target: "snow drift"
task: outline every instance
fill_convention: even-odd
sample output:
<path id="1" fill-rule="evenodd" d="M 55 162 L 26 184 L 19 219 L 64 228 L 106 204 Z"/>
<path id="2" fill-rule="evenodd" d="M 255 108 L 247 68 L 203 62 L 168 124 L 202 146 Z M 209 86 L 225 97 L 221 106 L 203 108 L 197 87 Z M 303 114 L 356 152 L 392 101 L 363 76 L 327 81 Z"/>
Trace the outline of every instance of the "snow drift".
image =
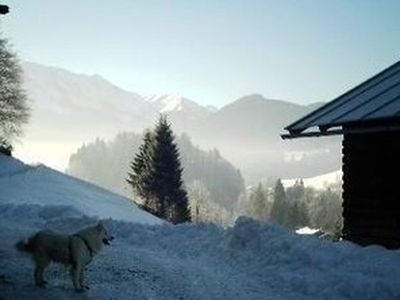
<path id="1" fill-rule="evenodd" d="M 167 224 L 156 226 L 110 220 L 106 221 L 106 225 L 116 238 L 115 242 L 98 255 L 88 269 L 88 277 L 91 288 L 85 295 L 85 299 L 395 299 L 400 296 L 400 289 L 398 284 L 400 256 L 398 251 L 392 252 L 379 247 L 362 248 L 347 242 L 337 243 L 301 236 L 270 224 L 261 224 L 247 218 L 239 218 L 233 228 L 225 230 L 212 225 L 202 224 L 187 224 L 176 226 Z M 0 247 L 0 267 L 9 282 L 0 289 L 0 294 L 7 299 L 69 299 L 75 296 L 66 268 L 55 265 L 50 267 L 46 275 L 50 282 L 48 289 L 40 289 L 33 286 L 32 267 L 28 260 L 16 254 L 12 246 L 19 236 L 45 227 L 67 232 L 72 232 L 94 221 L 72 209 L 61 210 L 57 207 L 26 205 L 17 206 L 8 204 L 0 206 L 0 225 L 3 235 L 3 242 Z M 57 211 L 63 213 L 55 215 Z"/>
<path id="2" fill-rule="evenodd" d="M 64 267 L 56 265 L 50 266 L 46 275 L 49 285 L 47 289 L 36 288 L 33 284 L 32 265 L 26 257 L 17 253 L 13 246 L 17 240 L 40 229 L 49 228 L 63 232 L 73 232 L 95 221 L 94 215 L 113 215 L 114 219 L 107 219 L 104 223 L 116 238 L 114 243 L 98 255 L 88 267 L 87 275 L 91 289 L 81 297 L 85 299 L 294 299 L 399 299 L 400 251 L 390 251 L 378 246 L 360 247 L 349 242 L 334 243 L 311 236 L 303 236 L 271 224 L 263 224 L 244 217 L 239 218 L 233 227 L 225 229 L 209 224 L 184 224 L 175 226 L 158 221 L 135 207 L 125 206 L 126 199 L 43 167 L 25 170 L 26 166 L 18 161 L 0 160 L 0 229 L 2 242 L 0 246 L 0 269 L 6 280 L 0 284 L 0 299 L 69 299 L 78 297 L 72 288 L 68 273 Z M 80 204 L 84 200 L 91 202 L 88 206 Z M 97 209 L 95 200 L 100 203 Z M 71 193 L 76 196 L 64 196 Z"/>

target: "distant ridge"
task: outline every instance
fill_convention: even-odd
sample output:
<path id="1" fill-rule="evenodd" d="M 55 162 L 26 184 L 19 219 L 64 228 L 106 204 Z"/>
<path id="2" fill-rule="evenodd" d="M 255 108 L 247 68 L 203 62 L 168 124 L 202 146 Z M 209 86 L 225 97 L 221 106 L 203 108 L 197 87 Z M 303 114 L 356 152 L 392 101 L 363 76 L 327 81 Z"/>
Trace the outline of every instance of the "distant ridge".
<path id="1" fill-rule="evenodd" d="M 182 132 L 188 133 L 195 144 L 207 149 L 218 148 L 221 154 L 242 170 L 244 176 L 251 180 L 267 176 L 295 177 L 300 176 L 314 176 L 340 168 L 339 140 L 322 139 L 313 141 L 283 142 L 280 138 L 283 127 L 321 105 L 320 103 L 304 106 L 280 100 L 268 99 L 259 94 L 246 95 L 218 109 L 202 106 L 181 95 L 161 95 L 146 97 L 122 89 L 98 75 L 77 74 L 57 67 L 50 67 L 28 62 L 23 62 L 24 86 L 33 105 L 33 114 L 21 147 L 17 151 L 22 157 L 46 162 L 59 169 L 65 169 L 70 154 L 85 142 L 92 141 L 99 137 L 112 140 L 119 132 L 124 131 L 142 133 L 144 129 L 153 126 L 160 113 L 168 114 L 173 130 L 178 134 Z M 300 161 L 292 161 L 286 158 L 301 157 Z M 45 156 L 42 151 L 48 151 Z"/>

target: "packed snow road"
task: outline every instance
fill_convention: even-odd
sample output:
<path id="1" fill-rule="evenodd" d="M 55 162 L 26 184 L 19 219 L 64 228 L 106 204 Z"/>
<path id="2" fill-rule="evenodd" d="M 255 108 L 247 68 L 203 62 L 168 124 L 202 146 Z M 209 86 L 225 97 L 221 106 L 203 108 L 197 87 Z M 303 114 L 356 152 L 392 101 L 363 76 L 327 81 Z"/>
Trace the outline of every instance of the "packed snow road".
<path id="1" fill-rule="evenodd" d="M 32 275 L 32 265 L 28 257 L 16 252 L 12 245 L 20 238 L 42 228 L 50 228 L 63 232 L 73 232 L 95 221 L 70 207 L 4 204 L 0 206 L 0 225 L 2 237 L 0 248 L 0 269 L 7 281 L 0 286 L 1 299 L 216 299 L 399 299 L 400 255 L 399 251 L 388 251 L 380 247 L 362 248 L 346 242 L 336 243 L 298 235 L 268 224 L 261 224 L 245 218 L 239 219 L 234 227 L 226 230 L 212 225 L 199 224 L 173 225 L 150 225 L 108 220 L 104 223 L 116 238 L 112 245 L 104 248 L 88 267 L 87 275 L 91 289 L 83 294 L 77 294 L 73 291 L 67 268 L 57 265 L 49 267 L 46 274 L 49 284 L 46 289 L 34 287 Z"/>

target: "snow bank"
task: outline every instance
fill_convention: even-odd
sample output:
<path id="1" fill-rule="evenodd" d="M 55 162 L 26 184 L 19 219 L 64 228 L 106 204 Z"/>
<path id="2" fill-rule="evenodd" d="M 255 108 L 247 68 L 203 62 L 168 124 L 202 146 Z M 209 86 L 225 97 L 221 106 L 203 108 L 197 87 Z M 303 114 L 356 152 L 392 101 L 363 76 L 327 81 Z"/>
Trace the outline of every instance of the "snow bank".
<path id="1" fill-rule="evenodd" d="M 67 268 L 52 264 L 45 275 L 50 283 L 47 289 L 36 288 L 33 284 L 32 265 L 28 258 L 15 251 L 14 245 L 18 240 L 42 229 L 50 229 L 71 233 L 95 222 L 97 216 L 108 218 L 105 222 L 107 228 L 116 238 L 110 247 L 105 247 L 88 267 L 87 275 L 91 289 L 81 297 L 85 299 L 236 299 L 366 299 L 400 299 L 400 251 L 390 251 L 378 246 L 362 247 L 343 241 L 335 243 L 312 236 L 300 235 L 275 225 L 260 223 L 244 217 L 239 218 L 233 227 L 225 229 L 209 224 L 184 224 L 175 226 L 164 223 L 139 209 L 124 198 L 97 187 L 42 166 L 27 166 L 16 160 L 0 155 L 0 269 L 6 280 L 0 280 L 0 299 L 70 299 L 78 297 L 72 288 Z"/>
<path id="2" fill-rule="evenodd" d="M 246 218 L 239 218 L 234 227 L 226 229 L 207 224 L 186 224 L 175 226 L 168 224 L 153 226 L 110 220 L 105 221 L 106 225 L 116 238 L 115 242 L 96 257 L 88 268 L 91 289 L 84 295 L 85 299 L 276 299 L 400 299 L 400 288 L 398 284 L 400 256 L 400 251 L 389 251 L 377 246 L 363 248 L 348 242 L 333 243 L 310 236 L 302 236 L 270 224 L 262 224 Z M 8 204 L 0 206 L 0 230 L 5 233 L 0 249 L 0 268 L 8 281 L 0 291 L 0 295 L 8 299 L 68 299 L 75 297 L 67 270 L 59 265 L 51 266 L 46 274 L 51 284 L 46 290 L 33 287 L 31 263 L 14 252 L 12 245 L 21 236 L 42 228 L 50 228 L 70 233 L 94 221 L 71 208 L 59 213 L 63 207 L 47 207 L 31 205 L 16 206 Z"/>
<path id="3" fill-rule="evenodd" d="M 21 161 L 0 154 L 0 204 L 12 203 L 17 204 L 58 205 L 70 206 L 87 215 L 141 223 L 154 224 L 162 223 L 159 219 L 147 213 L 140 209 L 130 200 L 89 183 L 62 173 L 51 169 L 43 165 L 31 166 L 23 164 Z"/>
<path id="4" fill-rule="evenodd" d="M 319 229 L 310 228 L 306 226 L 307 227 L 303 227 L 296 230 L 297 235 L 298 234 L 307 235 L 312 235 L 317 233 L 321 230 Z"/>

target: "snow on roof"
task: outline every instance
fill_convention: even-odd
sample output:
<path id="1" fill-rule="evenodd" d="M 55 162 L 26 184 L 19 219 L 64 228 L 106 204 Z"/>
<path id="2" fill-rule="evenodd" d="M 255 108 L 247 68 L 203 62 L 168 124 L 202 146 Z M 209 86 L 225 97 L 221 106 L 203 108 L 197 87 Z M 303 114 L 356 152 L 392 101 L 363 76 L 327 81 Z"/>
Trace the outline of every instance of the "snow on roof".
<path id="1" fill-rule="evenodd" d="M 26 165 L 20 161 L 0 154 L 0 204 L 10 203 L 17 204 L 58 205 L 70 206 L 89 216 L 96 216 L 102 218 L 109 218 L 147 224 L 158 224 L 163 221 L 140 209 L 130 200 L 122 196 L 113 193 L 92 184 L 51 169 L 43 165 L 33 166 Z"/>

